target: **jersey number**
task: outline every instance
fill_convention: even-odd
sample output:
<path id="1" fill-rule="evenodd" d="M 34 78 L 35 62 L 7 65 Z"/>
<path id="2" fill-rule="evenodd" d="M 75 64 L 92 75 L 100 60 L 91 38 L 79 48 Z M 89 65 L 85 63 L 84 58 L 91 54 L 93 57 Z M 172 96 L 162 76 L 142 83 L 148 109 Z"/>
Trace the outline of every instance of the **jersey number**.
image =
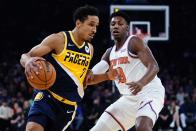
<path id="1" fill-rule="evenodd" d="M 80 74 L 80 78 L 83 76 L 86 71 L 86 68 L 83 68 L 83 71 L 81 75 Z"/>
<path id="2" fill-rule="evenodd" d="M 122 68 L 120 67 L 117 68 L 117 69 L 119 77 L 119 83 L 126 83 L 126 78 Z"/>

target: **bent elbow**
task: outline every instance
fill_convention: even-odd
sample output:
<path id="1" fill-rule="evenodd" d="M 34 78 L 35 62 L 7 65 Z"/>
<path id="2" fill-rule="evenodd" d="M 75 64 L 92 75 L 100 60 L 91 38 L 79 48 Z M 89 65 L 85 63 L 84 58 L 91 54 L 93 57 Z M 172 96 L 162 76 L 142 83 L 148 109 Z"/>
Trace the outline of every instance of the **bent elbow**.
<path id="1" fill-rule="evenodd" d="M 28 53 L 24 53 L 25 54 L 22 54 L 20 59 L 20 63 L 24 68 L 25 66 L 26 61 L 30 58 L 29 57 Z"/>
<path id="2" fill-rule="evenodd" d="M 160 70 L 158 65 L 154 65 L 154 72 L 157 74 L 159 71 Z"/>

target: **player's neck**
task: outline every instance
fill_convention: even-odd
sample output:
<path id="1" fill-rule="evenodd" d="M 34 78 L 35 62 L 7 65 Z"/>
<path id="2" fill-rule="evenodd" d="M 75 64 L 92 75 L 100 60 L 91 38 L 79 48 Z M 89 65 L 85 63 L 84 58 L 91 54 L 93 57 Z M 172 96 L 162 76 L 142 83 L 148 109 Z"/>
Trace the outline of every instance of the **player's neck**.
<path id="1" fill-rule="evenodd" d="M 116 47 L 116 51 L 118 51 L 124 44 L 128 37 L 128 35 L 125 36 L 120 39 L 118 39 L 114 40 Z"/>
<path id="2" fill-rule="evenodd" d="M 75 28 L 71 31 L 72 33 L 75 41 L 79 46 L 83 45 L 84 41 L 83 38 L 82 40 Z"/>

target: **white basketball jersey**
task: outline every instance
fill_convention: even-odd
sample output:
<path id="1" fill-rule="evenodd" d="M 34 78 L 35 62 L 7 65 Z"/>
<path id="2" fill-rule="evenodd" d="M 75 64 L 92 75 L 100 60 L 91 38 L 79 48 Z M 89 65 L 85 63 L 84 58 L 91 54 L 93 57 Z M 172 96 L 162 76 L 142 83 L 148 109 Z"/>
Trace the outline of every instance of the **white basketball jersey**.
<path id="1" fill-rule="evenodd" d="M 128 50 L 128 44 L 133 35 L 131 36 L 129 36 L 122 47 L 117 52 L 116 49 L 116 45 L 114 45 L 111 51 L 110 56 L 110 61 L 111 67 L 112 65 L 115 70 L 117 68 L 121 75 L 120 79 L 115 80 L 115 83 L 121 94 L 132 94 L 130 90 L 128 88 L 129 86 L 124 83 L 135 82 L 141 79 L 145 74 L 147 70 L 147 69 L 140 59 L 138 59 L 137 55 L 136 55 L 132 53 Z M 149 84 L 148 84 L 144 87 L 143 88 L 138 94 L 143 93 L 146 91 L 149 91 L 151 87 L 155 88 L 155 87 L 150 85 L 154 84 L 152 85 L 156 84 L 156 86 L 162 86 L 160 79 L 156 76 L 155 77 Z"/>

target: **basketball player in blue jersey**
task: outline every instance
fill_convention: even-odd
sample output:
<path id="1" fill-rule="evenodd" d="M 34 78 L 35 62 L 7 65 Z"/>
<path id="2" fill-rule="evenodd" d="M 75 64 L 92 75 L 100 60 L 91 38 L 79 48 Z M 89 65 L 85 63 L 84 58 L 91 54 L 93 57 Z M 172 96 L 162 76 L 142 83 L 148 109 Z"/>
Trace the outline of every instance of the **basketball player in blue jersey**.
<path id="1" fill-rule="evenodd" d="M 90 131 L 116 131 L 121 130 L 125 131 L 131 128 L 135 125 L 137 131 L 152 131 L 153 126 L 155 123 L 163 106 L 165 90 L 160 80 L 157 76 L 159 69 L 158 65 L 154 57 L 146 43 L 137 37 L 133 35 L 129 36 L 129 20 L 128 16 L 124 13 L 119 11 L 112 14 L 110 18 L 110 31 L 112 36 L 114 40 L 114 46 L 108 49 L 103 56 L 101 61 L 93 67 L 92 72 L 88 74 L 86 78 L 87 84 L 95 84 L 102 81 L 109 79 L 114 79 L 114 77 L 111 77 L 111 73 L 108 72 L 108 78 L 96 74 L 105 73 L 110 67 L 117 71 L 113 75 L 117 77 L 114 81 L 121 95 L 121 97 L 115 102 L 109 106 L 101 116 L 94 127 Z"/>
<path id="2" fill-rule="evenodd" d="M 54 34 L 52 34 L 47 37 L 38 45 L 32 48 L 28 53 L 22 54 L 20 62 L 25 69 L 25 73 L 29 76 L 31 76 L 31 71 L 36 72 L 36 74 L 39 74 L 39 70 L 43 70 L 34 61 L 45 58 L 48 61 L 52 63 L 56 70 L 57 74 L 56 80 L 53 86 L 46 90 L 35 90 L 35 96 L 34 101 L 28 115 L 28 120 L 26 128 L 26 131 L 42 131 L 46 130 L 57 131 L 66 130 L 67 128 L 74 119 L 77 107 L 77 102 L 81 101 L 84 94 L 84 87 L 83 82 L 85 77 L 88 70 L 89 65 L 93 55 L 93 46 L 89 43 L 93 38 L 97 30 L 99 23 L 98 13 L 97 9 L 91 6 L 84 6 L 79 8 L 75 11 L 74 16 L 75 28 L 71 31 L 64 31 Z"/>

